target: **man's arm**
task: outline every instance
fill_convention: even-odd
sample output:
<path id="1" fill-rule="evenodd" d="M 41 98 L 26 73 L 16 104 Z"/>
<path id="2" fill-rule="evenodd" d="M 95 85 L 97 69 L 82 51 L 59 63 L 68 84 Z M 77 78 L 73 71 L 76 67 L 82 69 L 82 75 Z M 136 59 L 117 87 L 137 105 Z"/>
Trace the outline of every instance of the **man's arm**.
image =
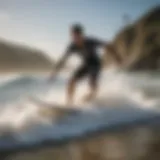
<path id="1" fill-rule="evenodd" d="M 51 75 L 51 79 L 58 74 L 63 67 L 70 56 L 72 51 L 72 48 L 69 46 L 66 51 L 65 53 L 55 65 Z"/>
<path id="2" fill-rule="evenodd" d="M 54 70 L 56 71 L 54 72 L 59 72 L 64 66 L 70 55 L 70 52 L 67 51 L 60 59 L 56 64 Z"/>
<path id="3" fill-rule="evenodd" d="M 122 60 L 119 54 L 118 53 L 115 49 L 113 45 L 111 44 L 106 44 L 105 50 L 106 48 L 107 52 L 107 53 L 111 54 L 111 55 L 119 64 L 123 61 Z"/>
<path id="4" fill-rule="evenodd" d="M 93 42 L 96 46 L 105 47 L 106 43 L 105 41 L 98 39 L 93 38 Z"/>
<path id="5" fill-rule="evenodd" d="M 104 49 L 108 51 L 108 53 L 111 53 L 111 55 L 118 63 L 122 63 L 120 62 L 122 61 L 120 55 L 117 53 L 112 45 L 108 43 L 98 39 L 96 39 L 94 40 L 96 45 L 103 47 Z"/>

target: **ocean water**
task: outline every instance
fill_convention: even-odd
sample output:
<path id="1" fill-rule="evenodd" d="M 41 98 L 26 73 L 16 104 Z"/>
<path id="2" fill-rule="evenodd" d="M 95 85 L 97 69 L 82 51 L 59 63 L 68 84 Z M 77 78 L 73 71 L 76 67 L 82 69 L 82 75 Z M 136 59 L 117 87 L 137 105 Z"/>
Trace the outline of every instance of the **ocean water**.
<path id="1" fill-rule="evenodd" d="M 14 136 L 14 139 L 28 143 L 32 141 L 37 141 L 46 137 L 53 136 L 53 130 L 52 126 L 57 123 L 57 118 L 56 114 L 51 114 L 51 108 L 47 109 L 49 105 L 46 106 L 42 105 L 33 100 L 38 99 L 53 107 L 59 105 L 64 108 L 68 106 L 65 105 L 65 92 L 69 74 L 62 74 L 53 82 L 49 82 L 47 75 L 15 75 L 1 76 L 0 85 L 0 138 L 8 138 Z M 160 96 L 160 82 L 159 84 L 160 77 L 159 73 L 153 72 L 129 73 L 123 72 L 119 72 L 114 69 L 110 69 L 110 70 L 103 72 L 100 81 L 100 86 L 99 93 L 97 97 L 93 102 L 87 103 L 83 103 L 82 100 L 83 96 L 87 93 L 87 81 L 82 82 L 78 87 L 74 108 L 80 110 L 85 113 L 89 113 L 94 115 L 95 109 L 99 111 L 105 107 L 125 107 L 140 108 L 143 110 L 154 110 L 155 112 L 159 112 Z M 86 119 L 77 116 L 79 119 L 79 128 L 72 128 L 73 134 L 79 134 L 81 129 L 90 127 L 86 125 Z M 54 133 L 55 135 L 61 132 L 68 134 L 67 127 L 64 125 L 63 129 L 60 128 L 59 131 Z M 87 121 L 93 123 L 93 119 L 88 118 Z"/>

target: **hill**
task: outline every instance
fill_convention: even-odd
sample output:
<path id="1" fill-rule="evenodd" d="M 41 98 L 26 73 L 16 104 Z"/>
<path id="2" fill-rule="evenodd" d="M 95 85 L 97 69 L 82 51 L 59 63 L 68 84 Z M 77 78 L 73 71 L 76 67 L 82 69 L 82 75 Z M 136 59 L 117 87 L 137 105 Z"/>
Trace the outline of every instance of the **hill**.
<path id="1" fill-rule="evenodd" d="M 0 72 L 38 72 L 45 71 L 51 69 L 52 65 L 52 61 L 46 56 L 45 55 L 42 51 L 23 45 L 14 44 L 5 40 L 1 39 L 0 40 Z"/>
<path id="2" fill-rule="evenodd" d="M 157 6 L 157 7 L 151 10 L 146 14 L 144 15 L 138 20 L 132 24 L 129 25 L 124 28 L 116 35 L 114 40 L 109 44 L 109 48 L 107 45 L 107 50 L 105 56 L 105 63 L 106 65 L 113 64 L 116 62 L 112 55 L 114 51 L 115 52 L 121 57 L 121 63 L 118 63 L 126 69 L 131 70 L 155 70 L 160 69 L 160 6 Z"/>

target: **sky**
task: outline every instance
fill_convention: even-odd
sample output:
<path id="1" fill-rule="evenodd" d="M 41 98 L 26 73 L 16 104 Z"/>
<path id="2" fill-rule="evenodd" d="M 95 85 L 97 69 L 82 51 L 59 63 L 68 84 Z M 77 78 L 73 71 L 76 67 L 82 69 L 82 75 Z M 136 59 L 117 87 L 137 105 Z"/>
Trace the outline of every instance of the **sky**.
<path id="1" fill-rule="evenodd" d="M 124 15 L 129 15 L 131 23 L 141 16 L 151 8 L 157 5 L 160 5 L 160 0 L 0 0 L 0 38 L 4 38 L 11 41 L 16 42 L 22 43 L 27 45 L 41 49 L 48 55 L 52 57 L 58 57 L 62 54 L 70 40 L 69 33 L 69 28 L 72 24 L 76 23 L 80 23 L 84 25 L 86 29 L 86 34 L 108 41 L 112 40 L 116 34 L 125 24 Z"/>

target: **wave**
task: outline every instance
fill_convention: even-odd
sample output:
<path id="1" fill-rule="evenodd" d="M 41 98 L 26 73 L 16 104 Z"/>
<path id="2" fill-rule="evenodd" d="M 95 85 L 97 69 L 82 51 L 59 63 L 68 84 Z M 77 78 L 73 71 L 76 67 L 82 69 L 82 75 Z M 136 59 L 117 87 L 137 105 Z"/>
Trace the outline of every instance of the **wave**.
<path id="1" fill-rule="evenodd" d="M 0 87 L 0 128 L 1 130 L 0 135 L 3 136 L 7 134 L 31 132 L 30 136 L 28 137 L 23 136 L 24 139 L 32 139 L 33 135 L 37 135 L 37 129 L 39 133 L 43 133 L 44 128 L 48 128 L 52 126 L 56 122 L 57 116 L 57 112 L 53 113 L 48 107 L 40 107 L 29 98 L 33 96 L 37 97 L 43 101 L 46 101 L 46 103 L 55 104 L 61 104 L 61 106 L 65 107 L 65 92 L 64 92 L 67 80 L 59 77 L 55 83 L 46 83 L 46 77 L 42 76 L 21 76 L 11 81 Z M 118 72 L 114 70 L 110 70 L 103 73 L 100 83 L 100 90 L 98 95 L 94 102 L 86 104 L 81 105 L 81 98 L 87 91 L 86 82 L 79 85 L 77 94 L 76 98 L 77 108 L 86 112 L 89 110 L 93 110 L 98 107 L 98 110 L 100 110 L 104 107 L 121 108 L 121 107 L 132 108 L 140 108 L 144 110 L 148 109 L 157 110 L 159 111 L 159 103 L 160 93 L 159 76 L 157 72 L 156 74 L 150 73 L 132 73 Z M 1 103 L 4 101 L 8 103 Z M 83 123 L 81 127 L 83 128 Z"/>
<path id="2" fill-rule="evenodd" d="M 0 78 L 0 86 L 2 86 L 7 83 L 10 82 L 11 82 L 19 77 L 20 76 L 15 74 L 13 75 L 7 75 L 5 76 L 1 75 Z"/>
<path id="3" fill-rule="evenodd" d="M 24 75 L 20 75 L 14 78 L 9 78 L 11 79 L 2 83 L 4 84 L 0 85 L 0 103 L 7 102 L 16 101 L 22 98 L 22 97 L 26 97 L 27 95 L 44 94 L 45 94 L 53 85 L 55 89 L 55 85 L 56 86 L 60 87 L 64 82 L 65 81 L 61 78 L 58 78 L 56 82 L 56 84 L 51 83 L 53 82 L 48 82 L 47 78 L 44 76 L 43 75 L 39 76 Z"/>
<path id="4" fill-rule="evenodd" d="M 103 88 L 102 87 L 101 98 L 99 99 L 107 99 L 112 98 L 112 102 L 113 101 L 115 101 L 113 99 L 120 99 L 129 101 L 136 103 L 142 107 L 146 108 L 150 109 L 149 108 L 153 109 L 159 107 L 160 101 L 159 102 L 160 94 L 160 83 L 159 85 L 160 76 L 158 72 L 153 72 L 129 73 L 113 71 L 108 72 L 104 77 L 101 83 Z"/>

